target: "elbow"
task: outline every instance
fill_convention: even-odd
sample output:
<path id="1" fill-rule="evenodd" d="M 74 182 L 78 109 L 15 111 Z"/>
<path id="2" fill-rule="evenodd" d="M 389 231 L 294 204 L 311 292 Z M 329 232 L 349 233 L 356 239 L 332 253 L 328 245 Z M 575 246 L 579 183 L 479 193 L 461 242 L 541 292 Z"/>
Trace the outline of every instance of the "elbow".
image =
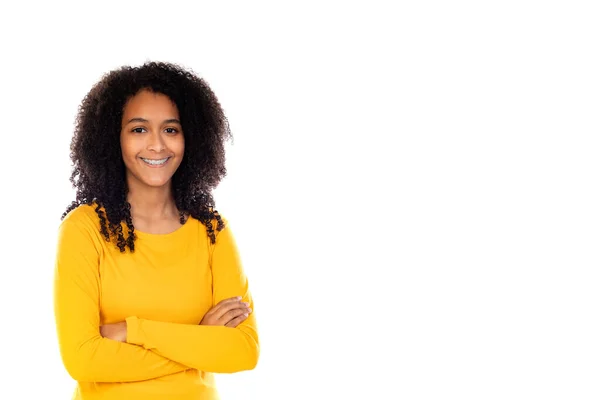
<path id="1" fill-rule="evenodd" d="M 260 348 L 257 333 L 253 330 L 247 330 L 236 328 L 233 329 L 229 328 L 225 331 L 230 335 L 228 338 L 230 340 L 224 348 L 225 352 L 218 358 L 218 366 L 214 369 L 208 369 L 212 372 L 221 373 L 236 373 L 255 369 L 258 363 L 260 355 Z M 204 370 L 200 365 L 197 369 Z"/>
<path id="2" fill-rule="evenodd" d="M 238 347 L 234 353 L 230 353 L 224 364 L 221 364 L 222 368 L 213 372 L 226 373 L 234 373 L 253 370 L 257 367 L 260 352 L 258 343 L 254 340 L 246 340 L 243 347 Z"/>
<path id="3" fill-rule="evenodd" d="M 61 347 L 61 356 L 63 364 L 67 372 L 75 381 L 82 382 L 93 382 L 99 380 L 97 375 L 98 371 L 96 366 L 94 364 L 92 355 L 94 350 L 92 343 L 83 343 L 77 345 L 69 346 L 69 348 Z"/>
<path id="4" fill-rule="evenodd" d="M 239 362 L 235 372 L 247 371 L 255 369 L 258 363 L 260 355 L 260 349 L 258 339 L 255 335 L 254 337 L 247 337 L 246 345 L 245 350 L 242 357 L 239 358 Z"/>
<path id="5" fill-rule="evenodd" d="M 250 348 L 241 367 L 241 371 L 247 371 L 255 369 L 258 363 L 260 351 L 259 350 L 258 343 Z"/>
<path id="6" fill-rule="evenodd" d="M 251 350 L 246 354 L 242 357 L 235 357 L 238 359 L 234 362 L 229 362 L 227 366 L 223 370 L 214 372 L 230 373 L 234 373 L 253 370 L 257 366 L 259 357 L 258 350 Z"/>
<path id="7" fill-rule="evenodd" d="M 67 372 L 75 381 L 82 382 L 90 382 L 94 381 L 92 376 L 92 372 L 89 367 L 89 363 L 84 360 L 76 355 L 69 356 L 63 356 L 63 364 Z"/>

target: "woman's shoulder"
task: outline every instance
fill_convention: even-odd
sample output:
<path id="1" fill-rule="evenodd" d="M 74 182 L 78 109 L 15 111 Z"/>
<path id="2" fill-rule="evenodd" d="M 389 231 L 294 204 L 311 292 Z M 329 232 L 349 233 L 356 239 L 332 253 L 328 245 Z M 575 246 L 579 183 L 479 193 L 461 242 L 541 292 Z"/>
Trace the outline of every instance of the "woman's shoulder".
<path id="1" fill-rule="evenodd" d="M 96 204 L 81 204 L 69 212 L 63 219 L 62 224 L 76 224 L 82 226 L 97 227 L 99 223 L 99 217 L 96 211 Z"/>
<path id="2" fill-rule="evenodd" d="M 95 251 L 99 251 L 103 242 L 101 237 L 99 219 L 94 205 L 82 204 L 73 209 L 64 217 L 59 226 L 58 231 L 58 240 L 65 249 L 79 249 L 79 251 L 85 251 L 84 249 L 91 249 L 90 244 L 93 244 Z"/>

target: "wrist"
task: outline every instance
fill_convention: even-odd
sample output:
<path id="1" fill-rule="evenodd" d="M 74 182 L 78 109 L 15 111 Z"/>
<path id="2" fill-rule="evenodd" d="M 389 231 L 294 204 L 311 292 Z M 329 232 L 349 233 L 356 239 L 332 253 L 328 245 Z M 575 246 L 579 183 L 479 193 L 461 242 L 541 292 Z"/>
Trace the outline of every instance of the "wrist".
<path id="1" fill-rule="evenodd" d="M 140 320 L 135 316 L 131 316 L 126 318 L 125 323 L 125 337 L 124 341 L 131 344 L 142 345 L 139 341 L 137 333 Z"/>

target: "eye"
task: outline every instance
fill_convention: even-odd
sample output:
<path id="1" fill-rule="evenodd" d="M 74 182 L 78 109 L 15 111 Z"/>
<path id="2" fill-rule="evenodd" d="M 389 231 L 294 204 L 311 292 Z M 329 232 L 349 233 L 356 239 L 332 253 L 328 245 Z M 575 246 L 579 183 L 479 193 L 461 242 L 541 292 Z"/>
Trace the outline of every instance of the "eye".
<path id="1" fill-rule="evenodd" d="M 176 128 L 172 128 L 170 127 L 165 129 L 166 133 L 173 134 L 178 133 L 178 130 Z"/>
<path id="2" fill-rule="evenodd" d="M 145 129 L 141 127 L 136 127 L 138 128 L 134 128 L 130 131 L 132 132 L 137 133 L 142 133 L 146 130 Z"/>

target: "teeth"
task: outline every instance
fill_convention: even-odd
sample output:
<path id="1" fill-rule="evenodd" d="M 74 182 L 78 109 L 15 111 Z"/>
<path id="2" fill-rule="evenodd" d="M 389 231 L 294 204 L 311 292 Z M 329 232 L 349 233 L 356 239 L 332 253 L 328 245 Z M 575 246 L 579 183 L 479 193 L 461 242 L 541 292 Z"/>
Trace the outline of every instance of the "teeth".
<path id="1" fill-rule="evenodd" d="M 160 165 L 165 163 L 168 159 L 168 157 L 163 159 L 157 160 L 155 160 L 142 158 L 142 160 L 148 164 L 153 165 Z"/>

